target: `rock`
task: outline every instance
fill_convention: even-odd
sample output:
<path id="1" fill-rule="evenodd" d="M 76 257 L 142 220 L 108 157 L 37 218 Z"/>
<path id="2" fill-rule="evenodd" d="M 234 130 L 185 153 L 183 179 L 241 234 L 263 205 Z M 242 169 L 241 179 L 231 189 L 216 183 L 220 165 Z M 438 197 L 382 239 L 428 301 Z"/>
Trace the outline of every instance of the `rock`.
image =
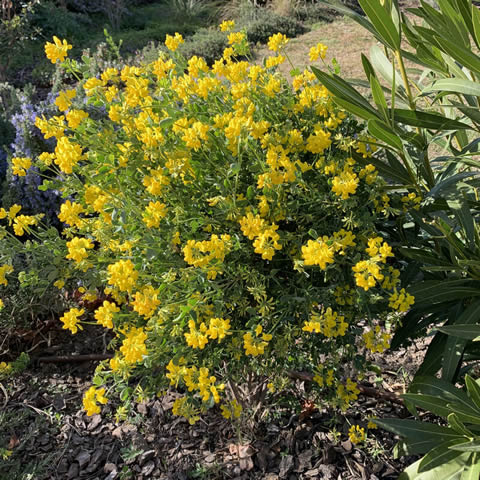
<path id="1" fill-rule="evenodd" d="M 80 469 L 82 469 L 89 463 L 91 455 L 90 454 L 90 453 L 83 451 L 82 451 L 76 456 L 75 460 L 78 462 Z"/>
<path id="2" fill-rule="evenodd" d="M 206 463 L 214 463 L 216 459 L 216 458 L 215 454 L 211 453 L 209 453 L 204 459 Z"/>
<path id="3" fill-rule="evenodd" d="M 114 464 L 109 462 L 104 465 L 104 471 L 105 473 L 109 473 L 113 471 L 117 471 L 117 466 Z"/>
<path id="4" fill-rule="evenodd" d="M 53 406 L 56 411 L 59 411 L 65 408 L 65 400 L 63 396 L 59 394 L 58 394 L 54 396 L 53 401 Z"/>
<path id="5" fill-rule="evenodd" d="M 144 452 L 138 456 L 138 463 L 142 466 L 148 461 L 152 459 L 153 458 L 155 454 L 155 450 L 152 449 Z"/>
<path id="6" fill-rule="evenodd" d="M 73 480 L 78 478 L 79 468 L 77 463 L 72 463 L 69 468 L 67 474 L 66 478 L 69 480 Z"/>
<path id="7" fill-rule="evenodd" d="M 294 457 L 291 455 L 285 455 L 281 460 L 279 467 L 279 478 L 283 479 L 287 478 L 289 473 L 293 470 L 294 466 Z"/>
<path id="8" fill-rule="evenodd" d="M 68 471 L 68 462 L 66 458 L 62 458 L 58 465 L 57 470 L 58 473 L 63 475 L 64 474 Z"/>
<path id="9" fill-rule="evenodd" d="M 90 431 L 94 430 L 101 422 L 101 416 L 98 414 L 96 414 L 92 416 L 89 424 L 88 425 L 87 430 Z"/>
<path id="10" fill-rule="evenodd" d="M 148 478 L 149 475 L 151 474 L 155 467 L 155 463 L 151 460 L 149 462 L 144 465 L 141 471 L 143 475 L 144 475 Z"/>

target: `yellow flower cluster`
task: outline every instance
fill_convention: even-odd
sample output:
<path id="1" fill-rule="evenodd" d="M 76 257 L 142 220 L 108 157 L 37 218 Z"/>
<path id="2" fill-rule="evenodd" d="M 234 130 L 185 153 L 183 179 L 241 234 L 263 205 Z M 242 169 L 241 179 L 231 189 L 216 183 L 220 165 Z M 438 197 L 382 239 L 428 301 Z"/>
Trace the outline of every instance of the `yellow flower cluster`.
<path id="1" fill-rule="evenodd" d="M 414 303 L 415 299 L 411 294 L 407 293 L 403 287 L 400 291 L 394 290 L 394 292 L 389 298 L 389 307 L 399 312 L 407 312 Z"/>
<path id="2" fill-rule="evenodd" d="M 47 42 L 45 46 L 45 53 L 48 59 L 54 64 L 58 61 L 63 62 L 68 53 L 68 50 L 72 48 L 72 45 L 69 45 L 65 39 L 62 42 L 57 36 L 53 36 L 54 43 Z"/>
<path id="3" fill-rule="evenodd" d="M 228 334 L 228 330 L 231 328 L 230 321 L 219 318 L 211 318 L 209 322 L 208 328 L 205 323 L 201 322 L 197 330 L 197 328 L 194 320 L 189 320 L 189 332 L 184 334 L 187 342 L 188 346 L 202 350 L 208 342 L 208 338 L 222 340 Z"/>
<path id="4" fill-rule="evenodd" d="M 234 399 L 226 405 L 221 405 L 220 407 L 222 416 L 227 419 L 235 419 L 240 417 L 242 413 L 243 409 L 241 405 Z"/>
<path id="5" fill-rule="evenodd" d="M 368 332 L 364 333 L 362 337 L 366 347 L 369 350 L 373 353 L 382 353 L 389 348 L 390 344 L 391 335 L 385 332 L 382 332 L 381 326 L 376 325 L 374 329 L 370 329 Z"/>
<path id="6" fill-rule="evenodd" d="M 355 445 L 361 443 L 365 440 L 366 437 L 364 428 L 359 426 L 360 425 L 352 425 L 350 428 L 348 433 L 350 441 Z"/>
<path id="7" fill-rule="evenodd" d="M 134 300 L 130 302 L 136 312 L 140 315 L 148 319 L 153 315 L 160 304 L 160 300 L 158 298 L 159 290 L 150 285 L 148 285 L 141 290 L 136 292 L 134 296 Z"/>
<path id="8" fill-rule="evenodd" d="M 324 60 L 328 49 L 328 47 L 321 43 L 319 43 L 315 46 L 310 48 L 309 55 L 310 61 L 316 61 L 319 57 Z"/>
<path id="9" fill-rule="evenodd" d="M 303 330 L 308 332 L 321 333 L 328 338 L 334 338 L 338 336 L 344 336 L 348 327 L 348 323 L 345 322 L 344 316 L 340 315 L 329 307 L 321 314 L 316 313 L 312 314 L 309 321 L 306 321 Z"/>
<path id="10" fill-rule="evenodd" d="M 6 274 L 12 273 L 14 270 L 12 266 L 7 264 L 6 265 L 0 266 L 0 285 L 8 286 L 8 282 L 6 278 Z"/>
<path id="11" fill-rule="evenodd" d="M 73 335 L 79 330 L 83 330 L 83 328 L 79 322 L 80 322 L 79 318 L 85 313 L 84 309 L 71 308 L 69 311 L 65 312 L 63 316 L 60 319 L 63 324 L 63 329 L 69 329 Z"/>
<path id="12" fill-rule="evenodd" d="M 119 312 L 120 310 L 115 303 L 105 300 L 102 305 L 102 306 L 98 308 L 95 312 L 94 316 L 98 323 L 106 328 L 113 329 L 113 314 Z"/>
<path id="13" fill-rule="evenodd" d="M 278 33 L 271 36 L 268 41 L 268 48 L 273 51 L 276 52 L 280 50 L 286 46 L 289 40 L 288 39 L 284 34 Z"/>
<path id="14" fill-rule="evenodd" d="M 220 264 L 224 261 L 226 254 L 229 252 L 231 236 L 223 233 L 220 237 L 214 233 L 209 240 L 202 241 L 188 240 L 187 243 L 183 249 L 184 258 L 187 263 L 198 268 L 207 268 L 207 278 L 211 279 L 215 279 L 218 273 L 222 273 Z"/>
<path id="15" fill-rule="evenodd" d="M 97 389 L 92 386 L 85 393 L 83 399 L 83 405 L 87 415 L 90 416 L 95 414 L 99 414 L 101 410 L 97 402 L 101 404 L 105 404 L 109 401 L 105 396 L 105 389 L 103 388 Z"/>
<path id="16" fill-rule="evenodd" d="M 334 256 L 335 250 L 329 239 L 328 236 L 323 236 L 314 241 L 315 240 L 309 240 L 306 246 L 302 246 L 302 257 L 306 266 L 318 265 L 323 270 L 327 269 L 327 264 L 334 264 Z"/>
<path id="17" fill-rule="evenodd" d="M 26 157 L 13 157 L 11 161 L 12 163 L 12 174 L 14 175 L 21 176 L 25 176 L 26 174 L 26 170 L 27 170 L 31 167 L 32 163 L 30 158 Z"/>
<path id="18" fill-rule="evenodd" d="M 111 265 L 107 268 L 109 276 L 108 280 L 108 284 L 112 285 L 120 290 L 120 291 L 131 292 L 137 281 L 138 277 L 138 273 L 135 269 L 134 265 L 130 259 L 126 260 L 121 260 Z"/>
<path id="19" fill-rule="evenodd" d="M 254 337 L 250 331 L 243 335 L 245 353 L 248 355 L 256 356 L 264 354 L 264 349 L 268 346 L 268 342 L 273 338 L 271 334 L 262 333 L 263 329 L 262 325 L 258 325 L 254 331 L 255 335 Z"/>
<path id="20" fill-rule="evenodd" d="M 385 242 L 383 242 L 383 237 L 375 237 L 368 240 L 368 246 L 365 250 L 371 257 L 367 260 L 359 261 L 352 269 L 355 274 L 356 285 L 362 288 L 366 291 L 375 286 L 376 284 L 384 279 L 384 275 L 382 272 L 382 268 L 381 264 L 385 264 L 388 257 L 393 257 L 392 248 Z"/>
<path id="21" fill-rule="evenodd" d="M 69 252 L 66 256 L 67 259 L 71 259 L 78 263 L 82 262 L 84 260 L 88 257 L 87 249 L 92 249 L 94 246 L 90 239 L 74 237 L 72 240 L 66 243 Z"/>
<path id="22" fill-rule="evenodd" d="M 343 410 L 347 409 L 351 402 L 357 400 L 360 392 L 356 383 L 351 380 L 351 378 L 347 378 L 345 385 L 341 384 L 337 385 L 337 396 L 340 402 L 340 408 Z"/>
<path id="23" fill-rule="evenodd" d="M 144 328 L 140 328 L 132 327 L 125 336 L 125 337 L 119 350 L 123 355 L 125 362 L 131 364 L 138 362 L 143 360 L 143 357 L 147 355 L 147 349 L 145 343 L 147 336 L 143 329 Z"/>

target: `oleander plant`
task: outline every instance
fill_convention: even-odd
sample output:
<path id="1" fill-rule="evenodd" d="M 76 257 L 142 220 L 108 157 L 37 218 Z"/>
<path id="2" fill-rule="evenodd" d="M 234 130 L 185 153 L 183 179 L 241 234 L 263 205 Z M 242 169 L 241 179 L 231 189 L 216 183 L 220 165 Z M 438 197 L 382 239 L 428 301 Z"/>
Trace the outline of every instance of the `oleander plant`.
<path id="1" fill-rule="evenodd" d="M 74 334 L 95 322 L 112 332 L 113 358 L 100 364 L 83 402 L 88 415 L 98 413 L 116 390 L 126 405 L 133 396 L 160 394 L 170 387 L 182 392 L 172 410 L 194 424 L 206 410 L 219 403 L 225 417 L 237 417 L 251 405 L 252 393 L 238 387 L 253 377 L 259 399 L 282 384 L 291 370 L 315 370 L 315 389 L 333 406 L 344 409 L 358 396 L 357 382 L 371 367 L 370 353 L 387 349 L 401 312 L 407 311 L 415 299 L 402 288 L 403 263 L 397 261 L 386 228 L 413 198 L 392 195 L 369 160 L 377 147 L 361 125 L 334 103 L 329 92 L 309 70 L 294 72 L 291 84 L 278 73 L 288 39 L 282 34 L 273 35 L 268 43 L 272 54 L 261 66 L 248 62 L 248 42 L 244 31 L 234 31 L 233 21 L 220 25 L 229 45 L 211 67 L 200 57 L 184 58 L 177 49 L 184 39 L 178 34 L 166 38 L 169 53 L 142 67 L 109 68 L 97 77 L 90 77 L 83 65 L 66 57 L 71 46 L 57 38 L 45 47 L 47 57 L 77 79 L 88 98 L 88 110 L 71 106 L 77 90 L 61 91 L 56 102 L 59 113 L 35 120 L 46 139 L 55 139 L 55 148 L 36 157 L 13 157 L 13 175 L 24 176 L 33 166 L 50 178 L 42 184 L 61 193 L 63 201 L 58 216 L 64 227 L 58 235 L 43 227 L 41 215 L 23 215 L 20 204 L 1 211 L 0 284 L 5 285 L 18 274 L 9 259 L 24 237 L 33 245 L 49 232 L 53 266 L 48 281 L 61 290 L 79 286 L 89 301 L 96 299 L 99 306 L 92 312 L 75 304 L 60 317 L 64 327 Z M 320 43 L 310 50 L 311 61 L 323 60 L 327 48 Z"/>

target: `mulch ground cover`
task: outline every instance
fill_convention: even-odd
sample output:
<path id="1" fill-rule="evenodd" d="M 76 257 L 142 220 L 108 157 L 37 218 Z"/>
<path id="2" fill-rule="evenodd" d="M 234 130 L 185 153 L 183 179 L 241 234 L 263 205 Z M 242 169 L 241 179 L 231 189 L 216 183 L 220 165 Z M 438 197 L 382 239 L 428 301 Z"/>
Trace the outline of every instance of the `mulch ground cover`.
<path id="1" fill-rule="evenodd" d="M 367 442 L 361 446 L 354 446 L 348 439 L 348 430 L 351 424 L 364 424 L 367 416 L 404 418 L 409 414 L 403 406 L 383 398 L 364 396 L 343 415 L 309 405 L 308 382 L 296 381 L 288 395 L 289 405 L 279 403 L 260 414 L 255 422 L 246 420 L 239 428 L 224 419 L 216 407 L 192 427 L 184 418 L 172 416 L 171 409 L 177 394 L 169 391 L 166 396 L 134 404 L 128 419 L 116 422 L 115 412 L 118 405 L 114 398 L 102 409 L 102 414 L 88 417 L 81 408 L 82 395 L 89 386 L 96 365 L 95 361 L 47 363 L 34 361 L 29 369 L 3 383 L 0 395 L 0 446 L 13 452 L 9 458 L 0 463 L 0 480 L 89 479 L 95 480 L 132 479 L 269 479 L 323 479 L 327 480 L 350 479 L 395 479 L 412 458 L 393 459 L 394 436 L 379 429 L 369 430 Z M 67 355 L 104 353 L 108 342 L 100 328 L 93 327 L 75 336 L 54 328 L 39 348 L 31 352 L 32 358 Z M 390 394 L 401 393 L 422 357 L 422 349 L 414 346 L 407 350 L 392 352 L 377 359 L 384 373 L 384 380 L 378 385 L 372 385 L 372 391 L 382 391 Z"/>

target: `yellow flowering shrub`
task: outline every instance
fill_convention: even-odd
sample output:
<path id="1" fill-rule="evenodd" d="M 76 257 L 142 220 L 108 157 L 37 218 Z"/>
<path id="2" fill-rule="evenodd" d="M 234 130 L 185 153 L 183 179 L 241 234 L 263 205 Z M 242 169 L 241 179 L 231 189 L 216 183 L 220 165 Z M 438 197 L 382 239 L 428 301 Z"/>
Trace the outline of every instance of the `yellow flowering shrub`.
<path id="1" fill-rule="evenodd" d="M 270 390 L 292 368 L 316 371 L 315 383 L 324 398 L 345 409 L 359 394 L 355 379 L 367 368 L 367 352 L 389 347 L 383 320 L 391 311 L 404 311 L 413 301 L 401 288 L 401 271 L 388 240 L 389 197 L 382 181 L 368 160 L 375 148 L 360 126 L 334 104 L 328 92 L 307 69 L 294 77 L 291 85 L 276 71 L 289 39 L 279 34 L 270 38 L 269 47 L 276 53 L 261 66 L 235 59 L 237 46 L 246 47 L 244 32 L 232 32 L 233 24 L 225 21 L 221 27 L 231 44 L 211 67 L 200 57 L 185 59 L 176 50 L 183 40 L 179 34 L 166 38 L 169 51 L 147 66 L 108 70 L 99 77 L 81 79 L 90 105 L 98 110 L 98 115 L 68 109 L 73 96 L 67 89 L 58 99 L 59 116 L 36 121 L 46 138 L 56 138 L 56 148 L 31 162 L 58 177 L 49 184 L 62 192 L 65 200 L 58 216 L 65 226 L 58 240 L 58 265 L 55 286 L 81 280 L 86 292 L 103 299 L 91 318 L 114 333 L 114 358 L 98 367 L 93 386 L 85 395 L 84 404 L 88 414 L 97 413 L 116 387 L 123 400 L 134 393 L 133 377 L 143 392 L 154 394 L 171 386 L 185 392 L 173 405 L 173 411 L 194 423 L 205 410 L 219 403 L 226 418 L 240 417 L 243 400 L 231 397 L 226 385 L 240 383 L 251 373 Z M 62 315 L 63 327 L 75 333 L 89 317 L 83 309 L 73 308 Z M 63 59 L 66 41 L 48 48 L 49 59 Z M 6 231 L 19 214 L 5 212 L 3 219 Z M 320 44 L 310 53 L 313 59 L 325 56 L 326 47 Z M 18 174 L 30 167 L 27 161 L 17 160 Z M 78 64 L 65 60 L 64 67 L 74 71 Z M 28 219 L 20 219 L 18 225 L 33 228 Z"/>

